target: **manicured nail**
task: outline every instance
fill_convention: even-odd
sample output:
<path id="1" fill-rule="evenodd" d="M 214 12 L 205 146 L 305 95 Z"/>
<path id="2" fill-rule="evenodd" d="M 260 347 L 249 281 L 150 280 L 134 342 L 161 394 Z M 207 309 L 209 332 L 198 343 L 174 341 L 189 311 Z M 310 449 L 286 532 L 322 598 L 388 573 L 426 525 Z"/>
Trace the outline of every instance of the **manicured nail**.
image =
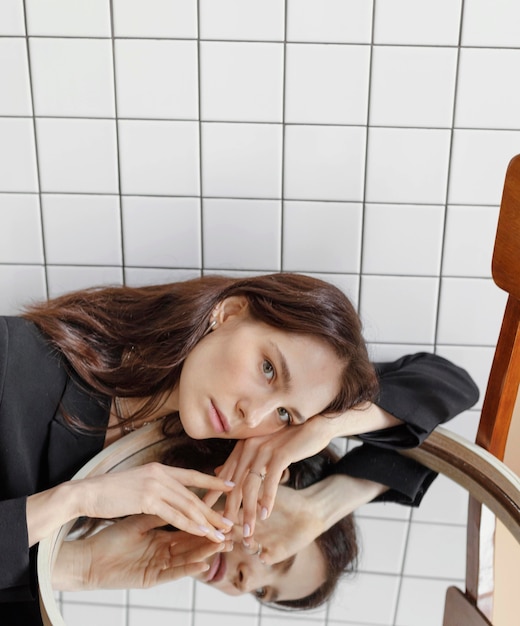
<path id="1" fill-rule="evenodd" d="M 260 519 L 263 520 L 267 519 L 268 514 L 268 510 L 267 507 L 262 507 L 260 515 Z"/>
<path id="2" fill-rule="evenodd" d="M 230 480 L 226 480 L 225 483 L 225 485 L 232 487 L 236 486 L 234 482 Z"/>
<path id="3" fill-rule="evenodd" d="M 217 529 L 215 532 L 215 537 L 220 541 L 224 541 L 225 539 L 225 535 L 219 531 Z"/>
<path id="4" fill-rule="evenodd" d="M 234 524 L 234 522 L 228 518 L 222 517 L 222 520 L 225 525 L 229 527 L 233 526 Z"/>
<path id="5" fill-rule="evenodd" d="M 198 527 L 204 534 L 208 534 L 210 529 L 202 525 L 199 525 Z"/>
<path id="6" fill-rule="evenodd" d="M 243 527 L 243 536 L 246 537 L 250 537 L 251 535 L 251 530 L 250 525 L 246 523 Z"/>

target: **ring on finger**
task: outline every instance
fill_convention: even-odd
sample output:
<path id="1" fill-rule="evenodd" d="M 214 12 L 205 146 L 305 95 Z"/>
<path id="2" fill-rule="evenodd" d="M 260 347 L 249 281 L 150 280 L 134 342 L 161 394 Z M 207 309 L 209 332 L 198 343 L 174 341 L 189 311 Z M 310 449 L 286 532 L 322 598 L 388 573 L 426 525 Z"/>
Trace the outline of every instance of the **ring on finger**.
<path id="1" fill-rule="evenodd" d="M 266 474 L 264 473 L 258 472 L 251 469 L 250 468 L 249 473 L 259 477 L 261 480 L 263 482 L 266 476 Z"/>

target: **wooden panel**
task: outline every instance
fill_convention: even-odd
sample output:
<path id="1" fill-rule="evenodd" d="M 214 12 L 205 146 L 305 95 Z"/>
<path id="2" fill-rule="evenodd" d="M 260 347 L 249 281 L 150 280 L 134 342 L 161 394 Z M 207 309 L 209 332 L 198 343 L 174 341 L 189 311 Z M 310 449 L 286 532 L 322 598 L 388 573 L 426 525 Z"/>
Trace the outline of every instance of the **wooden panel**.
<path id="1" fill-rule="evenodd" d="M 492 626 L 490 622 L 471 604 L 463 593 L 457 587 L 450 587 L 447 593 L 443 626 Z"/>

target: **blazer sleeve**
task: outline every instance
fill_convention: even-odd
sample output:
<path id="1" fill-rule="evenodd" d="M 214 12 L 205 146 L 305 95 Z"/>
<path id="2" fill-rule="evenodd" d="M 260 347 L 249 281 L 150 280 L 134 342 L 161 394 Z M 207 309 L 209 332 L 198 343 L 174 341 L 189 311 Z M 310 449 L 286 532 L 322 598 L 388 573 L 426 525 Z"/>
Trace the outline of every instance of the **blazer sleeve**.
<path id="1" fill-rule="evenodd" d="M 437 474 L 413 460 L 400 455 L 396 450 L 418 446 L 436 427 L 476 404 L 479 396 L 478 387 L 466 371 L 438 355 L 427 353 L 419 353 L 403 357 L 393 362 L 375 364 L 380 384 L 379 396 L 376 402 L 380 407 L 403 421 L 403 425 L 358 435 L 363 444 L 348 452 L 334 467 L 333 473 L 345 473 L 354 477 L 367 479 L 388 486 L 389 490 L 373 501 L 391 501 L 417 507 Z"/>

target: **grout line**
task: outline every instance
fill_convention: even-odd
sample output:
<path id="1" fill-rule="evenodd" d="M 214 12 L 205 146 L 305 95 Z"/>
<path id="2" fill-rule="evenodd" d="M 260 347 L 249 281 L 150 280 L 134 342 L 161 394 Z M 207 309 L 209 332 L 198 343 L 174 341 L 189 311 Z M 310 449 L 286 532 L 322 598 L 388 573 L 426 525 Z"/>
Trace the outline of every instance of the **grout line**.
<path id="1" fill-rule="evenodd" d="M 280 193 L 281 197 L 280 218 L 280 240 L 279 267 L 281 271 L 285 271 L 284 262 L 284 239 L 286 223 L 285 208 L 285 151 L 287 136 L 286 111 L 286 89 L 287 67 L 287 41 L 288 19 L 288 0 L 284 0 L 284 31 L 283 54 L 282 79 L 282 118 L 281 122 L 282 126 L 281 166 L 281 189 Z"/>
<path id="2" fill-rule="evenodd" d="M 365 156 L 364 169 L 362 210 L 361 217 L 361 235 L 359 259 L 359 275 L 357 301 L 357 309 L 359 314 L 362 304 L 362 284 L 364 275 L 363 272 L 363 257 L 365 241 L 365 216 L 367 203 L 366 198 L 367 194 L 368 174 L 369 148 L 370 120 L 372 82 L 373 60 L 373 47 L 375 23 L 376 5 L 377 0 L 374 0 L 372 4 L 371 41 L 368 77 L 367 104 L 366 130 L 365 135 Z"/>
<path id="3" fill-rule="evenodd" d="M 22 8 L 24 15 L 24 26 L 26 34 L 25 37 L 28 71 L 29 84 L 32 114 L 28 119 L 32 119 L 32 123 L 34 143 L 34 151 L 36 174 L 38 189 L 39 211 L 40 231 L 42 243 L 42 261 L 44 273 L 44 277 L 46 297 L 49 298 L 49 287 L 46 242 L 43 220 L 43 209 L 41 185 L 41 176 L 38 149 L 38 139 L 36 123 L 34 95 L 31 58 L 27 24 L 27 19 L 26 0 L 23 0 Z"/>
<path id="4" fill-rule="evenodd" d="M 200 272 L 204 267 L 204 202 L 205 200 L 203 192 L 203 141 L 202 136 L 203 132 L 202 119 L 202 95 L 201 82 L 202 76 L 200 26 L 200 0 L 197 0 L 197 31 L 198 35 L 197 42 L 197 78 L 198 98 L 197 102 L 198 108 L 199 151 L 199 206 L 200 228 L 199 236 L 200 254 Z"/>
<path id="5" fill-rule="evenodd" d="M 446 190 L 444 209 L 442 240 L 438 284 L 438 289 L 436 303 L 434 338 L 434 352 L 436 352 L 440 322 L 439 323 L 442 294 L 443 279 L 447 277 L 443 275 L 446 240 L 449 199 L 451 180 L 451 170 L 453 149 L 455 133 L 455 123 L 457 103 L 459 74 L 460 70 L 461 46 L 464 14 L 465 0 L 462 0 L 461 5 L 459 24 L 459 46 L 457 49 L 457 56 L 451 122 L 452 129 L 450 133 L 450 141 L 448 150 Z"/>
<path id="6" fill-rule="evenodd" d="M 125 254 L 123 230 L 124 223 L 124 219 L 122 203 L 121 166 L 120 151 L 119 126 L 117 91 L 117 79 L 116 56 L 114 32 L 114 17 L 113 0 L 110 0 L 110 27 L 112 35 L 111 39 L 112 45 L 112 51 L 113 91 L 115 119 L 116 147 L 118 186 L 118 194 L 113 194 L 118 196 L 120 224 L 120 240 L 121 260 L 122 282 L 124 286 L 126 283 L 126 275 Z"/>

